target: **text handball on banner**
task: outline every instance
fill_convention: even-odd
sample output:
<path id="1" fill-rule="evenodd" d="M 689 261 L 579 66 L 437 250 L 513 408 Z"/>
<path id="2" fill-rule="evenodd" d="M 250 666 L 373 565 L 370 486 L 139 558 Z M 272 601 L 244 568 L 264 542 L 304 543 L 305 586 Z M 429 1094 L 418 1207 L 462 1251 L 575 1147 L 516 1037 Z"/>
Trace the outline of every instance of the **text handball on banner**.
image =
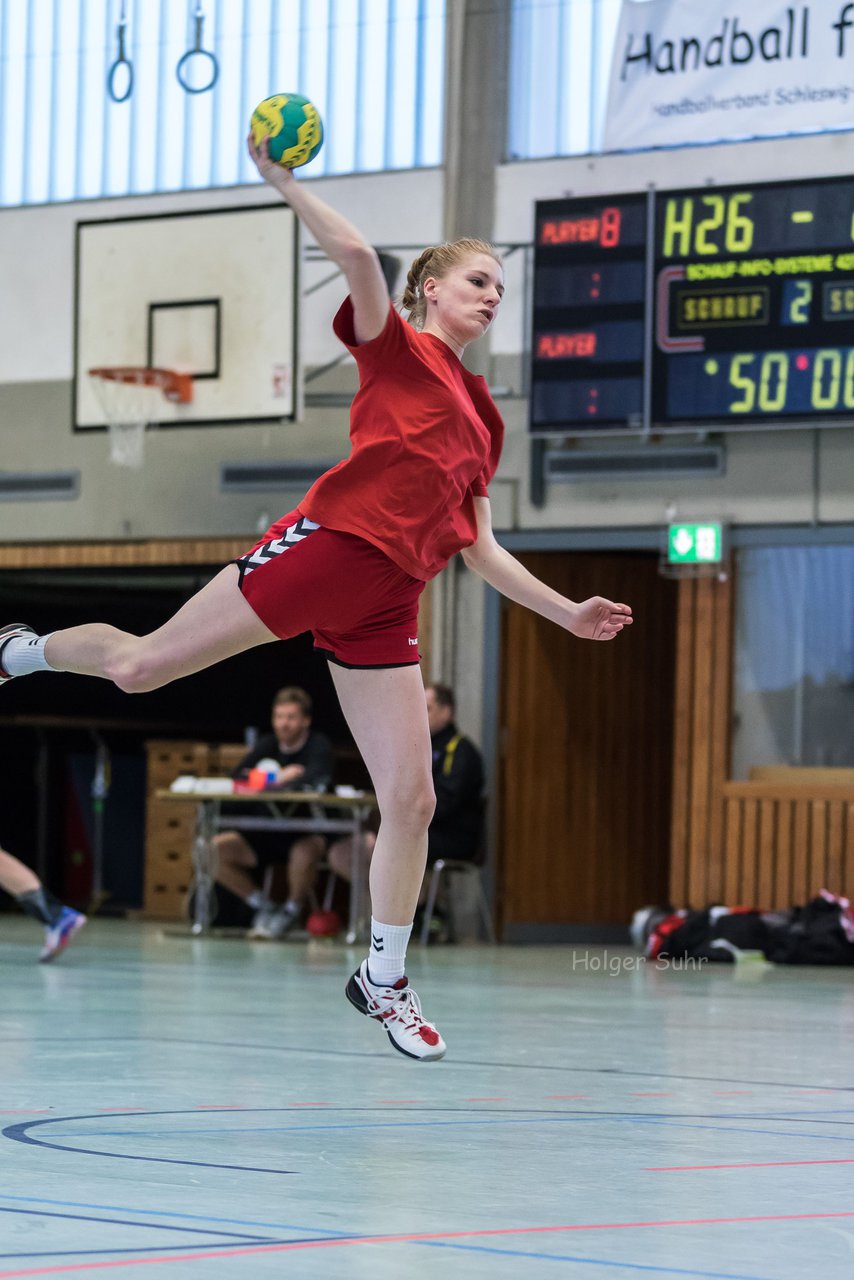
<path id="1" fill-rule="evenodd" d="M 694 34 L 656 41 L 655 32 L 645 31 L 642 35 L 629 31 L 622 55 L 620 79 L 625 81 L 630 71 L 636 69 L 663 75 L 698 70 L 703 66 L 710 67 L 742 66 L 754 62 L 779 62 L 809 58 L 810 52 L 812 5 L 787 6 L 784 20 L 778 25 L 771 25 L 757 31 L 747 27 L 739 17 L 725 17 L 713 35 L 700 37 Z M 830 29 L 836 32 L 836 56 L 841 59 L 847 55 L 849 45 L 854 43 L 854 36 L 848 38 L 849 29 L 854 28 L 854 3 L 840 4 L 837 20 L 830 24 Z"/>

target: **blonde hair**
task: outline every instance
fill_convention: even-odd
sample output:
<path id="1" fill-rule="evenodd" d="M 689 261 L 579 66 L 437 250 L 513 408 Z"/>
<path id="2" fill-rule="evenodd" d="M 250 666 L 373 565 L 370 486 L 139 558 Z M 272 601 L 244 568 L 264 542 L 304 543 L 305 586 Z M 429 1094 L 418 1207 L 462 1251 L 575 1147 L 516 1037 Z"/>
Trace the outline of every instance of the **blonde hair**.
<path id="1" fill-rule="evenodd" d="M 426 317 L 427 301 L 423 291 L 423 282 L 430 277 L 440 279 L 451 269 L 475 254 L 484 254 L 491 257 L 501 266 L 501 259 L 496 249 L 489 243 L 477 238 L 462 238 L 455 241 L 428 247 L 414 260 L 409 270 L 402 298 L 402 308 L 409 313 L 408 322 L 420 330 Z"/>

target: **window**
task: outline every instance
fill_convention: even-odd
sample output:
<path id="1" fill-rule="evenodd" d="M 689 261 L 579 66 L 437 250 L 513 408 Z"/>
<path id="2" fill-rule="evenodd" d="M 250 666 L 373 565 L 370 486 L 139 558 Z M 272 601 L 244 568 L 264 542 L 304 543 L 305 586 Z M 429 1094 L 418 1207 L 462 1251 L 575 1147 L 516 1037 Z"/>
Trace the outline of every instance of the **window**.
<path id="1" fill-rule="evenodd" d="M 854 767 L 854 546 L 789 546 L 741 550 L 737 562 L 733 764 L 732 777 L 746 780 L 752 765 L 782 764 L 835 767 Z"/>
<path id="2" fill-rule="evenodd" d="M 187 93 L 175 78 L 178 60 L 195 45 L 197 0 L 126 0 L 126 55 L 133 66 L 134 84 L 127 102 L 113 103 L 107 92 L 107 75 L 118 54 L 118 22 L 123 0 L 0 0 L 0 206 L 223 186 L 258 180 L 243 144 L 252 108 L 271 93 L 292 90 L 305 94 L 318 106 L 325 123 L 327 141 L 309 171 L 313 175 L 440 165 L 442 158 L 445 0 L 202 0 L 201 47 L 215 54 L 220 69 L 215 86 L 207 92 Z M 196 86 L 211 69 L 210 59 L 196 58 L 187 62 L 187 79 Z"/>
<path id="3" fill-rule="evenodd" d="M 612 52 L 619 18 L 621 0 L 513 0 L 511 39 L 510 106 L 508 129 L 508 158 L 517 159 L 582 154 L 600 150 Z"/>

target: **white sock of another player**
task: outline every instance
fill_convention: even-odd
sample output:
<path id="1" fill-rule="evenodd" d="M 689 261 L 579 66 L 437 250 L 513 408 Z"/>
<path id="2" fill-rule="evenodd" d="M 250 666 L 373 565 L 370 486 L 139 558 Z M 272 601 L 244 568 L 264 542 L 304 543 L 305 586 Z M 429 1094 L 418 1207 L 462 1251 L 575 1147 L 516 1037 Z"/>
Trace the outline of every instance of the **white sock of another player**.
<path id="1" fill-rule="evenodd" d="M 379 986 L 392 986 L 404 976 L 406 949 L 412 930 L 412 925 L 391 925 L 380 922 L 371 917 L 371 942 L 368 959 L 368 971 L 371 982 Z"/>
<path id="2" fill-rule="evenodd" d="M 2 650 L 0 665 L 10 676 L 16 677 L 40 671 L 48 671 L 55 670 L 47 662 L 44 652 L 46 642 L 51 634 L 35 637 L 26 636 L 13 638 L 6 643 Z"/>

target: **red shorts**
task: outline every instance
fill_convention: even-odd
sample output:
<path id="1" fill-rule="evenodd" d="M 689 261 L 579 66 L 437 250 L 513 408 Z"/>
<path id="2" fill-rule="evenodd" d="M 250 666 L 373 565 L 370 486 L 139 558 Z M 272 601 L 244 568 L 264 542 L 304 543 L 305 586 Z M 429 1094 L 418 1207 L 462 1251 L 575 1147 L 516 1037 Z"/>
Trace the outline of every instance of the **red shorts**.
<path id="1" fill-rule="evenodd" d="M 256 614 L 272 632 L 283 640 L 311 630 L 316 648 L 344 667 L 392 667 L 417 664 L 419 660 L 417 634 L 419 596 L 425 584 L 405 572 L 375 546 L 363 538 L 317 525 L 296 510 L 274 523 L 254 549 L 235 561 L 240 571 L 239 588 Z"/>

